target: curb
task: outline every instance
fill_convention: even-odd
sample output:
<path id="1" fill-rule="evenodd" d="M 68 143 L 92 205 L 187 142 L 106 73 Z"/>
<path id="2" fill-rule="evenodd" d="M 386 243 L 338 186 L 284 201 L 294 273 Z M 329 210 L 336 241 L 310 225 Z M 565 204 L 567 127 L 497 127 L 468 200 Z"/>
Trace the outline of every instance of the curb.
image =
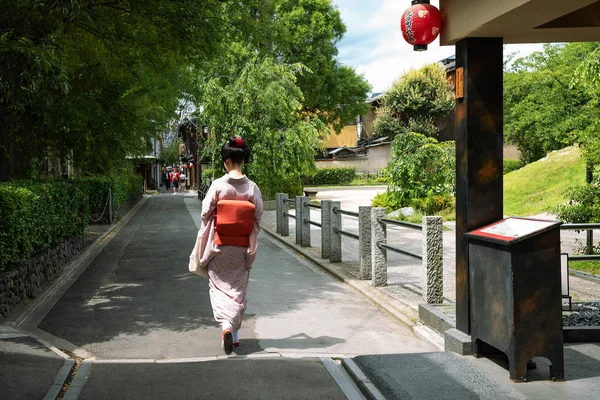
<path id="1" fill-rule="evenodd" d="M 569 269 L 569 274 L 577 277 L 583 279 L 597 283 L 600 282 L 600 276 L 577 270 L 570 268 Z"/>
<path id="2" fill-rule="evenodd" d="M 58 372 L 43 400 L 53 400 L 59 395 L 72 370 L 76 363 L 73 357 L 63 352 L 46 338 L 39 337 L 39 333 L 46 333 L 37 327 L 39 323 L 68 289 L 71 285 L 87 268 L 91 264 L 88 259 L 91 255 L 92 261 L 107 243 L 108 244 L 117 232 L 124 227 L 145 203 L 149 196 L 144 195 L 125 215 L 78 255 L 64 268 L 62 272 L 42 294 L 38 297 L 19 315 L 8 321 L 8 327 L 13 326 L 26 336 L 34 339 L 39 343 L 64 359 L 64 364 Z M 86 360 L 89 362 L 84 361 L 83 368 L 79 368 L 85 376 L 77 376 L 64 398 L 76 400 L 80 393 L 91 370 L 91 360 Z M 36 333 L 32 333 L 26 326 L 29 319 L 36 317 L 37 321 L 33 321 Z M 38 312 L 44 313 L 41 317 L 35 313 Z M 65 341 L 73 347 L 78 347 Z M 41 307 L 46 306 L 46 311 Z"/>
<path id="3" fill-rule="evenodd" d="M 341 359 L 342 365 L 352 378 L 358 386 L 362 393 L 367 399 L 372 400 L 385 400 L 385 397 L 366 375 L 362 371 L 355 363 L 352 359 L 346 358 Z"/>
<path id="4" fill-rule="evenodd" d="M 282 238 L 269 228 L 261 226 L 261 229 L 278 241 L 286 245 L 312 262 L 361 293 L 367 300 L 386 313 L 395 319 L 412 329 L 416 326 L 419 318 L 417 310 L 397 299 L 387 294 L 372 286 L 368 281 L 364 281 L 357 279 L 346 271 L 341 267 L 330 263 L 326 263 L 299 247 Z"/>
<path id="5" fill-rule="evenodd" d="M 75 363 L 74 359 L 68 359 L 70 360 L 65 360 L 63 365 L 57 374 L 54 381 L 52 385 L 43 399 L 44 400 L 55 400 L 60 393 L 62 389 L 64 384 L 67 380 Z"/>

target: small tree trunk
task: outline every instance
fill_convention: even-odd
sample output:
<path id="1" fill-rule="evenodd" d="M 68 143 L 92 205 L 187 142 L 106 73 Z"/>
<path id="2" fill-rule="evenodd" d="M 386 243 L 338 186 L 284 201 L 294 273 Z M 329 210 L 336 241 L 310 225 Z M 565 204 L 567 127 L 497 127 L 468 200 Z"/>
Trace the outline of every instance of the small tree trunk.
<path id="1" fill-rule="evenodd" d="M 586 254 L 593 254 L 593 231 L 591 230 L 587 230 L 586 233 Z M 593 166 L 590 162 L 586 162 L 586 183 L 591 184 L 593 180 Z"/>

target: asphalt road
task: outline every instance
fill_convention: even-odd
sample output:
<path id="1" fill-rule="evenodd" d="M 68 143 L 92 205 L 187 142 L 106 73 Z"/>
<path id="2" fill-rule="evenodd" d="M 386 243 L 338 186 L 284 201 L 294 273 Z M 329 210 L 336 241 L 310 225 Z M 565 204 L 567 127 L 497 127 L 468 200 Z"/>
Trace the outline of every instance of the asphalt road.
<path id="1" fill-rule="evenodd" d="M 232 396 L 248 398 L 343 398 L 347 396 L 321 360 L 362 354 L 419 353 L 434 351 L 432 346 L 417 339 L 410 329 L 390 318 L 352 290 L 289 250 L 271 241 L 267 235 L 261 235 L 258 256 L 251 274 L 247 312 L 240 335 L 242 344 L 231 357 L 225 357 L 220 347 L 220 329 L 213 319 L 208 294 L 208 281 L 187 272 L 188 257 L 195 240 L 201 203 L 195 197 L 165 194 L 149 198 L 133 217 L 104 247 L 80 276 L 64 293 L 38 325 L 40 329 L 86 353 L 88 359 L 79 369 L 68 398 L 214 398 L 218 396 Z"/>

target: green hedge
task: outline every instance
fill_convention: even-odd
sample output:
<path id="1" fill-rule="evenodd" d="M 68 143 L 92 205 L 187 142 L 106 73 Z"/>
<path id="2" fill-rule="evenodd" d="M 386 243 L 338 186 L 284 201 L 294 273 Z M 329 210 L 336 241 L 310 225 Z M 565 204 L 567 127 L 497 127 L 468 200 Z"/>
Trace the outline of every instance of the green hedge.
<path id="1" fill-rule="evenodd" d="M 304 178 L 303 182 L 305 186 L 328 185 L 345 185 L 350 183 L 356 178 L 355 168 L 322 168 L 324 169 L 319 169 L 312 175 Z"/>
<path id="2" fill-rule="evenodd" d="M 65 238 L 81 236 L 88 221 L 89 209 L 88 197 L 85 187 L 69 181 L 50 181 L 46 182 L 19 182 L 15 184 L 0 183 L 0 272 L 9 269 L 44 250 L 52 248 L 61 243 Z"/>
<path id="3" fill-rule="evenodd" d="M 88 194 L 91 219 L 90 223 L 108 223 L 108 210 L 105 210 L 107 200 L 108 190 L 112 189 L 112 205 L 113 213 L 132 199 L 142 194 L 143 188 L 143 177 L 131 174 L 122 174 L 124 175 L 110 176 L 88 177 L 75 180 L 85 187 Z M 99 222 L 93 221 L 100 218 Z"/>
<path id="4" fill-rule="evenodd" d="M 142 193 L 143 177 L 135 175 L 121 175 L 114 177 L 92 177 L 73 180 L 22 181 L 11 183 L 0 183 L 0 272 L 11 269 L 41 252 L 56 246 L 66 239 L 73 237 L 81 237 L 90 220 L 90 213 L 98 218 L 102 213 L 106 203 L 108 188 L 112 188 L 114 212 Z M 108 212 L 105 212 L 101 222 L 107 221 Z"/>
<path id="5" fill-rule="evenodd" d="M 504 160 L 503 163 L 503 173 L 506 174 L 513 171 L 517 170 L 523 167 L 524 165 L 522 161 L 518 160 Z"/>

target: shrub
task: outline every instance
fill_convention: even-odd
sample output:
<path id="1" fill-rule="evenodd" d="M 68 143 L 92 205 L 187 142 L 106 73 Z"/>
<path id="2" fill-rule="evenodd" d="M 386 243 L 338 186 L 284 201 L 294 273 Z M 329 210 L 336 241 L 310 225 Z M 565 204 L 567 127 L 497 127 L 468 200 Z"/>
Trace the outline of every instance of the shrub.
<path id="1" fill-rule="evenodd" d="M 74 181 L 85 188 L 88 198 L 92 223 L 108 223 L 108 213 L 106 209 L 108 189 L 112 190 L 112 209 L 113 213 L 134 199 L 142 194 L 143 186 L 143 177 L 128 173 L 111 176 L 98 176 L 82 178 Z"/>
<path id="2" fill-rule="evenodd" d="M 88 220 L 89 210 L 88 196 L 85 187 L 74 182 L 61 180 L 40 182 L 28 181 L 6 184 L 0 184 L 0 271 L 8 270 L 44 250 L 55 247 L 65 239 L 72 237 L 81 237 Z"/>
<path id="3" fill-rule="evenodd" d="M 552 210 L 557 216 L 561 220 L 567 223 L 600 223 L 600 184 L 596 183 L 572 187 L 566 190 L 566 196 L 570 199 L 569 204 L 560 205 Z"/>
<path id="4" fill-rule="evenodd" d="M 98 218 L 102 215 L 106 204 L 108 188 L 112 189 L 113 211 L 116 211 L 130 201 L 141 195 L 143 180 L 141 176 L 130 174 L 122 174 L 112 177 L 92 177 L 70 180 L 22 181 L 11 183 L 0 183 L 0 272 L 11 269 L 41 252 L 56 246 L 65 240 L 74 237 L 81 237 L 90 220 L 90 213 Z M 106 221 L 109 213 L 105 211 L 101 221 Z"/>
<path id="5" fill-rule="evenodd" d="M 435 215 L 441 211 L 444 210 L 453 208 L 455 204 L 455 200 L 453 196 L 447 195 L 435 195 L 430 191 L 427 196 L 428 197 L 423 198 L 411 199 L 411 206 L 415 209 L 419 211 L 424 215 Z"/>
<path id="6" fill-rule="evenodd" d="M 372 202 L 372 207 L 384 207 L 388 213 L 401 207 L 401 204 L 395 200 L 389 197 L 387 192 L 377 194 L 374 198 Z"/>
<path id="7" fill-rule="evenodd" d="M 425 66 L 417 70 L 411 70 L 405 73 L 397 79 L 383 97 L 382 101 L 383 105 L 379 112 L 374 124 L 374 135 L 378 137 L 387 136 L 391 139 L 409 132 L 416 132 L 428 136 L 434 136 L 438 130 L 433 123 L 440 118 L 444 118 L 454 107 L 455 102 L 452 90 L 449 86 L 444 69 L 438 63 Z"/>
<path id="8" fill-rule="evenodd" d="M 393 158 L 386 170 L 386 174 L 389 183 L 388 196 L 394 199 L 402 206 L 410 205 L 412 199 L 422 199 L 427 197 L 429 192 L 439 196 L 453 195 L 455 184 L 455 159 L 454 142 L 447 142 L 439 143 L 435 139 L 416 133 L 408 132 L 396 137 L 392 143 Z"/>
<path id="9" fill-rule="evenodd" d="M 212 182 L 213 178 L 217 179 L 224 175 L 224 171 L 222 170 L 218 170 L 210 168 L 208 168 L 202 171 L 202 183 L 207 184 L 213 183 Z"/>
<path id="10" fill-rule="evenodd" d="M 303 179 L 304 186 L 325 185 L 346 185 L 351 183 L 356 178 L 355 168 L 322 168 L 324 169 L 319 169 L 313 174 Z"/>
<path id="11" fill-rule="evenodd" d="M 508 173 L 519 169 L 523 167 L 524 163 L 520 160 L 504 160 L 503 163 L 503 174 L 507 174 Z"/>

